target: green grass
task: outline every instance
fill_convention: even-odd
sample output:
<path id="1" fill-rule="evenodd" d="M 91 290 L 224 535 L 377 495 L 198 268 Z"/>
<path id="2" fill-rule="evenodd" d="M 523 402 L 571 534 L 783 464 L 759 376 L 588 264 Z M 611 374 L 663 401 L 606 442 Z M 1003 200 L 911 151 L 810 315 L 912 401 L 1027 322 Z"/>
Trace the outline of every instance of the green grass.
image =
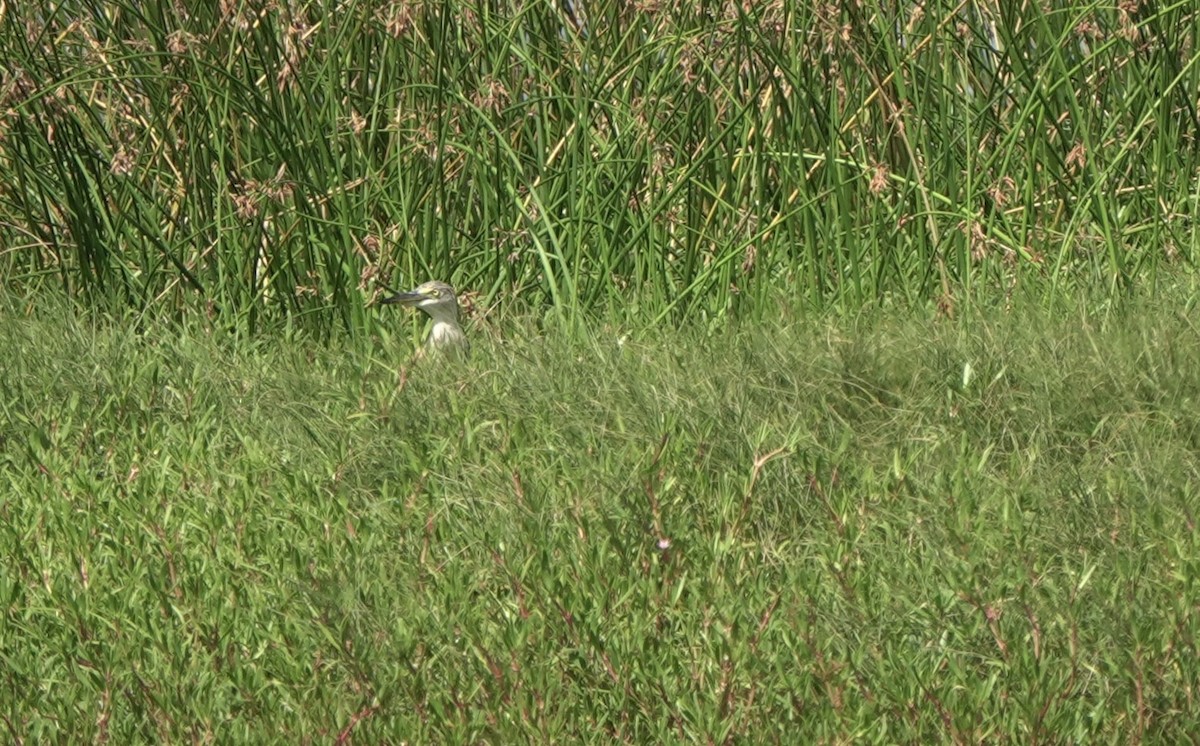
<path id="1" fill-rule="evenodd" d="M 12 742 L 579 742 L 1182 743 L 1199 731 L 1197 544 L 1200 338 L 1189 308 L 1149 300 L 1096 316 L 1064 302 L 1055 313 L 1015 310 L 933 321 L 881 312 L 827 320 L 786 316 L 712 335 L 693 326 L 677 334 L 632 331 L 598 321 L 574 334 L 518 315 L 471 329 L 476 354 L 463 370 L 401 365 L 413 343 L 388 314 L 373 334 L 321 346 L 284 330 L 253 342 L 132 317 L 85 322 L 43 304 L 34 315 L 11 304 L 0 320 L 0 641 L 0 722 Z"/>
<path id="2" fill-rule="evenodd" d="M 1196 615 L 1200 338 L 1195 317 L 1200 15 L 1192 3 L 751 3 L 370 2 L 0 2 L 0 558 L 0 728 L 11 742 L 708 743 L 1179 743 L 1198 733 Z M 445 279 L 464 291 L 476 356 L 450 372 L 406 364 L 418 327 L 370 306 L 381 285 Z"/>

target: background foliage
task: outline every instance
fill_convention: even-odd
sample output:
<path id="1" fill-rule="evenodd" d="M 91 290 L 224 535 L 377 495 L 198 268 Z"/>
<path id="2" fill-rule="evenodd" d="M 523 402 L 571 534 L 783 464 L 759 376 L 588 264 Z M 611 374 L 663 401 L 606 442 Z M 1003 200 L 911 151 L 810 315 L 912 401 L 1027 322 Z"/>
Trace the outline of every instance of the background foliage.
<path id="1" fill-rule="evenodd" d="M 1023 283 L 1046 295 L 1067 286 L 1124 288 L 1195 256 L 1198 13 L 1192 3 L 764 3 L 340 2 L 99 3 L 69 0 L 3 5 L 0 54 L 6 61 L 0 92 L 0 267 L 8 284 L 54 283 L 73 295 L 171 311 L 200 308 L 252 330 L 263 317 L 302 316 L 319 328 L 358 323 L 379 278 L 403 285 L 435 276 L 480 294 L 487 304 L 514 300 L 572 310 L 602 308 L 637 296 L 640 310 L 657 318 L 765 312 L 772 294 L 813 307 L 855 307 L 882 298 L 935 302 L 948 311 L 979 288 L 992 299 Z"/>

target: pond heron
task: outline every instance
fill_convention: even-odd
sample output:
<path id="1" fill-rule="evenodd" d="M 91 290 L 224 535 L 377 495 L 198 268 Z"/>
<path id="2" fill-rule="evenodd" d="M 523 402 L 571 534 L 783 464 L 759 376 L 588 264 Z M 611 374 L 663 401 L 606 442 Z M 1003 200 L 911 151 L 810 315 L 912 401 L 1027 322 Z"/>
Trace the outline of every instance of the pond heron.
<path id="1" fill-rule="evenodd" d="M 448 284 L 438 281 L 428 281 L 410 291 L 397 293 L 380 301 L 381 304 L 398 304 L 411 308 L 418 308 L 427 314 L 432 320 L 433 324 L 424 346 L 431 351 L 465 357 L 469 352 L 469 344 L 458 319 L 458 304 L 454 289 Z"/>

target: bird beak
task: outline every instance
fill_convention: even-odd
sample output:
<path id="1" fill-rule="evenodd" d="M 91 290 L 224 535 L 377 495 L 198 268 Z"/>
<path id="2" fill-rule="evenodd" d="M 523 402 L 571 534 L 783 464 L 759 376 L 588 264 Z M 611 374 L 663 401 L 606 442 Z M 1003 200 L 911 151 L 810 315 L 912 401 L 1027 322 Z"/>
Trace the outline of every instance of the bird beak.
<path id="1" fill-rule="evenodd" d="M 397 294 L 387 297 L 379 301 L 380 305 L 394 304 L 398 304 L 409 307 L 427 298 L 419 292 L 411 291 L 397 293 Z"/>

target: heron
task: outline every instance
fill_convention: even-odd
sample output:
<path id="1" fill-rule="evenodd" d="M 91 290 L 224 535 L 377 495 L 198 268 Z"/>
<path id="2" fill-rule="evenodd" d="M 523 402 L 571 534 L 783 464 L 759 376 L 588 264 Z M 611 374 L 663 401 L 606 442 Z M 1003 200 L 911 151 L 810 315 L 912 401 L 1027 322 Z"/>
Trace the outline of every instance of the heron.
<path id="1" fill-rule="evenodd" d="M 450 285 L 439 281 L 428 281 L 409 291 L 401 292 L 381 300 L 380 304 L 398 304 L 411 308 L 418 308 L 430 317 L 433 323 L 424 347 L 433 352 L 450 354 L 454 356 L 464 357 L 469 353 L 470 347 L 458 318 L 458 305 L 455 291 Z"/>

